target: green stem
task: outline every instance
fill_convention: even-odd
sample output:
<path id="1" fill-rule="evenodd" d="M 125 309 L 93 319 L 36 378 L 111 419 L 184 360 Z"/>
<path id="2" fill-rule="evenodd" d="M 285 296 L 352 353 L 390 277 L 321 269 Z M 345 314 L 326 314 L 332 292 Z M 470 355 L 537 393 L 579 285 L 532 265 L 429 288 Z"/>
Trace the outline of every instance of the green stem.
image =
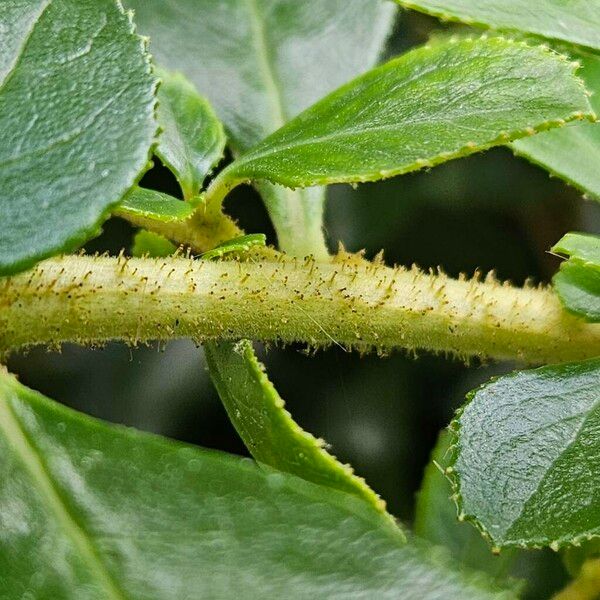
<path id="1" fill-rule="evenodd" d="M 237 340 L 244 337 L 266 341 L 303 342 L 316 348 L 336 344 L 349 348 L 386 352 L 395 348 L 420 349 L 453 354 L 465 359 L 471 356 L 520 359 L 531 362 L 554 362 L 579 359 L 600 355 L 600 324 L 586 324 L 566 313 L 550 290 L 504 286 L 492 280 L 454 280 L 449 277 L 367 263 L 350 256 L 327 264 L 281 257 L 280 261 L 205 261 L 180 258 L 146 259 L 72 256 L 47 260 L 32 270 L 0 281 L 0 352 L 38 344 L 93 343 L 120 340 L 132 343 L 188 337 L 198 340 Z"/>
<path id="2" fill-rule="evenodd" d="M 166 222 L 137 215 L 117 209 L 113 214 L 128 221 L 134 225 L 161 235 L 179 244 L 189 246 L 194 252 L 201 253 L 205 252 L 224 242 L 243 234 L 243 232 L 231 218 L 221 212 L 220 207 L 212 206 L 208 207 L 199 207 L 190 219 Z"/>
<path id="3" fill-rule="evenodd" d="M 309 188 L 294 190 L 264 182 L 260 182 L 256 186 L 264 201 L 278 236 L 278 247 L 288 254 L 302 258 L 311 255 L 318 260 L 327 261 L 329 254 L 324 240 L 323 227 L 323 218 L 326 188 Z"/>
<path id="4" fill-rule="evenodd" d="M 303 257 L 311 255 L 318 260 L 326 261 L 329 254 L 324 240 L 323 227 L 323 215 L 326 189 L 317 187 L 293 190 L 266 182 L 257 182 L 256 187 L 263 199 L 278 237 L 278 247 L 293 256 Z M 210 185 L 205 195 L 206 204 L 212 210 L 221 212 L 223 199 L 231 190 L 242 182 L 228 180 L 226 168 Z"/>

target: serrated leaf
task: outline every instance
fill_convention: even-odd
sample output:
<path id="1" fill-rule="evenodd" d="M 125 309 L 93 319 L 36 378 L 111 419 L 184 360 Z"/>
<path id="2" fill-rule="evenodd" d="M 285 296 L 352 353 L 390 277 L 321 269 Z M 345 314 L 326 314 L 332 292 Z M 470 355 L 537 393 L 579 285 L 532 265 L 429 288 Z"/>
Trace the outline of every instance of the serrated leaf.
<path id="1" fill-rule="evenodd" d="M 378 510 L 385 512 L 385 504 L 366 484 L 362 479 L 354 475 L 351 468 L 340 463 L 324 449 L 324 443 L 302 429 L 285 409 L 285 404 L 270 381 L 262 364 L 258 360 L 248 339 L 236 343 L 224 342 L 205 344 L 205 353 L 211 377 L 233 424 L 252 455 L 257 461 L 282 471 L 293 474 L 315 483 L 356 495 Z"/>
<path id="2" fill-rule="evenodd" d="M 129 18 L 114 0 L 39 0 L 28 2 L 5 0 L 0 11 L 0 150 L 0 219 L 3 225 L 0 240 L 0 274 L 12 273 L 29 267 L 42 258 L 74 249 L 99 232 L 100 225 L 110 209 L 136 180 L 147 163 L 157 126 L 153 118 L 155 81 L 150 72 L 149 60 L 140 38 L 134 33 Z"/>
<path id="3" fill-rule="evenodd" d="M 563 58 L 546 49 L 500 38 L 451 40 L 431 46 L 420 47 L 362 76 L 341 88 L 306 111 L 234 162 L 213 182 L 214 190 L 247 180 L 264 179 L 293 187 L 344 182 L 371 181 L 412 171 L 476 152 L 542 130 L 558 126 L 566 120 L 579 119 L 591 111 L 582 83 L 574 77 L 574 67 Z"/>
<path id="4" fill-rule="evenodd" d="M 450 464 L 452 435 L 447 430 L 440 434 L 429 464 L 426 468 L 421 488 L 417 496 L 414 529 L 417 535 L 436 545 L 446 547 L 459 565 L 486 572 L 497 580 L 507 580 L 511 568 L 517 556 L 517 551 L 508 549 L 497 555 L 493 554 L 489 545 L 475 528 L 458 521 L 456 505 L 452 498 L 452 486 L 443 472 Z"/>
<path id="5" fill-rule="evenodd" d="M 459 496 L 459 508 L 464 518 L 474 521 L 495 546 L 550 547 L 554 549 L 600 535 L 600 447 L 597 442 L 600 425 L 600 358 L 588 361 L 547 367 L 514 373 L 492 381 L 469 395 L 467 404 L 458 414 L 452 426 L 457 435 L 453 466 L 453 475 Z"/>
<path id="6" fill-rule="evenodd" d="M 542 0 L 536 3 L 536 9 L 532 10 L 530 0 L 511 0 L 500 3 L 494 0 L 395 0 L 401 5 L 445 19 L 456 20 L 467 24 L 542 36 L 554 40 L 564 41 L 597 49 L 600 48 L 600 0 Z M 581 123 L 516 141 L 511 146 L 515 153 L 540 166 L 596 199 L 600 198 L 600 178 L 597 167 L 600 157 L 600 123 Z M 600 59 L 592 54 L 576 55 L 583 65 L 581 74 L 592 94 L 592 105 L 596 113 L 600 112 Z"/>
<path id="7" fill-rule="evenodd" d="M 553 286 L 566 309 L 589 322 L 600 322 L 600 237 L 585 234 L 569 233 L 562 238 L 553 248 L 553 252 L 563 254 L 569 257 L 568 261 L 563 262 L 558 273 L 553 278 Z"/>
<path id="8" fill-rule="evenodd" d="M 155 151 L 162 161 L 175 175 L 180 185 L 185 199 L 190 199 L 199 193 L 205 178 L 223 157 L 226 139 L 222 124 L 218 119 L 208 101 L 201 97 L 191 83 L 180 73 L 171 73 L 162 69 L 158 72 L 161 82 L 158 93 L 158 121 L 162 131 Z"/>
<path id="9" fill-rule="evenodd" d="M 161 65 L 184 73 L 201 93 L 208 98 L 225 125 L 234 154 L 246 151 L 293 117 L 337 87 L 373 66 L 390 31 L 396 10 L 394 3 L 383 0 L 303 0 L 297 3 L 285 0 L 127 0 L 126 4 L 136 10 L 136 22 L 151 39 L 151 51 Z M 324 191 L 320 189 L 291 191 L 264 183 L 260 190 L 276 230 L 280 247 L 289 253 L 301 256 L 312 254 L 327 258 L 322 231 Z"/>
<path id="10" fill-rule="evenodd" d="M 471 599 L 508 597 L 479 581 L 472 581 L 453 571 L 420 546 L 409 542 L 389 520 L 353 496 L 315 485 L 292 476 L 257 468 L 252 462 L 97 421 L 54 403 L 20 385 L 4 372 L 0 376 L 0 509 L 2 516 L 0 555 L 3 594 L 8 598 L 32 597 L 59 600 L 145 598 L 154 600 L 192 598 L 217 600 L 235 598 L 326 598 L 391 597 L 441 599 L 456 597 Z"/>
<path id="11" fill-rule="evenodd" d="M 131 216 L 146 219 L 168 223 L 169 222 L 186 220 L 192 216 L 195 209 L 194 205 L 183 201 L 161 192 L 135 186 L 125 196 L 115 211 L 117 215 Z"/>
<path id="12" fill-rule="evenodd" d="M 600 123 L 574 123 L 558 130 L 550 131 L 531 138 L 519 140 L 511 144 L 515 153 L 546 169 L 552 174 L 559 177 L 596 200 L 600 199 L 600 173 L 598 167 L 600 163 Z M 600 114 L 600 57 L 587 55 L 580 58 L 583 68 L 579 73 L 583 78 L 588 89 L 592 92 L 591 103 L 596 114 Z"/>
<path id="13" fill-rule="evenodd" d="M 600 2 L 596 0 L 535 0 L 535 8 L 529 0 L 505 0 L 501 2 L 497 0 L 395 0 L 403 7 L 420 11 L 445 20 L 457 21 L 471 25 L 482 26 L 498 29 L 530 33 L 551 39 L 560 40 L 600 50 Z"/>

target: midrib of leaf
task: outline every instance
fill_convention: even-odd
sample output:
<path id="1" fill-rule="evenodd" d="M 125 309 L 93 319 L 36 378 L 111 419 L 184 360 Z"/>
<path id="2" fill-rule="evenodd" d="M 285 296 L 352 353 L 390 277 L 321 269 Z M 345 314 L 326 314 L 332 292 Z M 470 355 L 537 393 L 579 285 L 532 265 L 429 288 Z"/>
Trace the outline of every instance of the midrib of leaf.
<path id="1" fill-rule="evenodd" d="M 257 56 L 261 69 L 260 69 L 268 96 L 272 105 L 272 112 L 271 110 L 273 130 L 280 128 L 285 124 L 286 120 L 285 112 L 274 66 L 272 62 L 272 58 L 264 25 L 264 16 L 261 11 L 258 4 L 258 0 L 246 0 L 250 12 Z"/>
<path id="2" fill-rule="evenodd" d="M 13 63 L 8 70 L 4 78 L 0 83 L 0 94 L 16 71 L 27 46 L 39 22 L 51 4 L 53 0 L 47 0 L 41 5 L 41 9 L 38 15 L 32 22 L 30 28 L 25 35 L 19 51 L 15 56 Z"/>
<path id="3" fill-rule="evenodd" d="M 512 521 L 511 525 L 506 532 L 506 535 L 509 535 L 521 518 L 527 509 L 529 504 L 537 493 L 542 484 L 548 475 L 553 469 L 556 464 L 562 457 L 578 440 L 579 436 L 590 418 L 600 406 L 600 399 L 590 407 L 574 415 L 561 419 L 561 421 L 572 419 L 576 419 L 580 416 L 585 415 L 567 443 L 559 450 L 546 469 L 542 476 L 537 482 L 535 487 L 525 500 L 522 503 L 522 507 L 517 517 Z M 580 388 L 583 390 L 596 387 L 592 385 Z"/>
<path id="4" fill-rule="evenodd" d="M 42 458 L 30 441 L 21 426 L 18 419 L 11 408 L 7 399 L 0 399 L 0 429 L 21 460 L 23 464 L 29 473 L 34 485 L 63 528 L 64 533 L 69 537 L 85 562 L 104 590 L 107 599 L 116 600 L 126 600 L 126 596 L 122 593 L 102 562 L 92 543 L 84 530 L 77 522 L 63 501 L 56 487 Z"/>

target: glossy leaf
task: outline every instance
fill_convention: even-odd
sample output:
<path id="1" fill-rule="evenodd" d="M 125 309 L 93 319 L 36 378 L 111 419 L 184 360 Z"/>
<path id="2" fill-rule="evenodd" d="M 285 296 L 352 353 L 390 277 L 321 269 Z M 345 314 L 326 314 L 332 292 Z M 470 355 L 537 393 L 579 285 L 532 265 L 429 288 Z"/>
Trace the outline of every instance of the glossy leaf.
<path id="1" fill-rule="evenodd" d="M 199 193 L 205 178 L 223 157 L 226 140 L 222 125 L 208 102 L 198 94 L 193 85 L 180 73 L 172 73 L 160 69 L 161 83 L 158 94 L 158 120 L 162 130 L 156 150 L 163 163 L 173 171 L 182 189 L 185 199 L 192 198 Z"/>
<path id="2" fill-rule="evenodd" d="M 282 471 L 297 475 L 309 481 L 356 495 L 381 511 L 385 511 L 385 504 L 366 484 L 362 479 L 354 475 L 351 468 L 340 463 L 324 449 L 324 442 L 301 429 L 285 409 L 284 402 L 269 379 L 262 364 L 256 358 L 251 342 L 243 340 L 236 343 L 225 342 L 205 344 L 205 353 L 211 376 L 233 424 L 252 455 L 257 461 Z"/>
<path id="3" fill-rule="evenodd" d="M 585 234 L 569 233 L 562 238 L 553 248 L 553 252 L 563 254 L 569 257 L 568 261 L 563 262 L 558 273 L 553 278 L 554 287 L 566 309 L 590 322 L 600 322 L 600 237 Z"/>
<path id="4" fill-rule="evenodd" d="M 493 381 L 470 394 L 467 403 L 453 423 L 457 441 L 452 468 L 462 518 L 474 521 L 495 546 L 550 547 L 554 549 L 600 535 L 600 447 L 597 442 L 600 425 L 600 358 L 583 362 L 544 367 L 536 370 L 517 372 Z"/>
<path id="5" fill-rule="evenodd" d="M 188 598 L 291 598 L 426 597 L 432 600 L 453 597 L 478 599 L 507 597 L 450 569 L 416 544 L 407 544 L 401 532 L 387 519 L 351 495 L 314 485 L 292 476 L 257 468 L 252 462 L 100 422 L 56 404 L 27 389 L 3 372 L 0 376 L 0 509 L 2 520 L 0 543 L 0 568 L 3 594 L 8 598 L 32 597 L 59 600 L 146 598 L 155 600 Z"/>
<path id="6" fill-rule="evenodd" d="M 550 131 L 531 138 L 519 140 L 513 143 L 512 147 L 517 155 L 522 156 L 546 169 L 552 174 L 566 181 L 594 199 L 600 199 L 600 172 L 598 168 L 600 161 L 600 123 L 574 123 L 559 130 Z M 587 87 L 592 93 L 591 102 L 596 114 L 600 114 L 600 57 L 587 55 L 580 58 L 583 68 L 579 73 L 583 78 Z"/>
<path id="7" fill-rule="evenodd" d="M 125 196 L 115 212 L 120 215 L 129 215 L 164 222 L 168 222 L 185 220 L 191 217 L 195 210 L 193 205 L 173 197 L 167 194 L 152 190 L 135 186 Z"/>
<path id="8" fill-rule="evenodd" d="M 600 0 L 536 0 L 533 7 L 531 0 L 467 0 L 395 0 L 403 7 L 423 12 L 443 19 L 498 29 L 530 33 L 551 39 L 560 40 L 600 50 Z"/>
<path id="9" fill-rule="evenodd" d="M 458 520 L 456 505 L 452 498 L 452 487 L 444 471 L 450 464 L 452 435 L 445 430 L 440 436 L 425 471 L 422 485 L 417 497 L 414 530 L 417 535 L 436 545 L 442 546 L 448 549 L 452 557 L 462 566 L 484 571 L 499 581 L 506 580 L 517 556 L 517 550 L 507 549 L 497 555 L 493 554 L 489 545 L 475 528 Z"/>
<path id="10" fill-rule="evenodd" d="M 159 64 L 184 73 L 201 93 L 208 98 L 225 125 L 234 154 L 246 151 L 300 112 L 336 88 L 374 65 L 391 29 L 396 9 L 393 3 L 385 0 L 221 0 L 127 0 L 126 4 L 136 10 L 136 20 L 141 30 L 151 38 L 151 50 Z M 280 247 L 289 253 L 302 256 L 312 253 L 322 258 L 328 257 L 322 231 L 324 191 L 320 189 L 292 191 L 264 183 L 260 189 L 276 230 Z"/>
<path id="11" fill-rule="evenodd" d="M 157 127 L 154 121 L 154 81 L 143 42 L 134 32 L 129 18 L 114 0 L 37 0 L 28 2 L 5 0 L 0 11 L 0 204 L 2 231 L 0 237 L 0 275 L 26 269 L 42 258 L 73 249 L 100 232 L 100 225 L 110 209 L 135 182 L 146 165 Z"/>
<path id="12" fill-rule="evenodd" d="M 290 186 L 296 186 L 376 180 L 434 165 L 561 124 L 566 120 L 579 119 L 591 110 L 581 82 L 574 77 L 574 67 L 563 58 L 546 49 L 499 38 L 486 39 L 458 39 L 416 49 L 372 71 L 341 88 L 306 111 L 229 166 L 214 182 L 214 189 L 250 179 L 264 179 Z"/>

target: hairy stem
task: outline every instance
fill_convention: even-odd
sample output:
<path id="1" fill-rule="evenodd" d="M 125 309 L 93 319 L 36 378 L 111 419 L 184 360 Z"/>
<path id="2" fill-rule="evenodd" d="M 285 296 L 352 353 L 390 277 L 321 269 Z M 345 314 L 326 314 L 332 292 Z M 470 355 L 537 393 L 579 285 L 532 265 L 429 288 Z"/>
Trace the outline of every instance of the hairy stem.
<path id="1" fill-rule="evenodd" d="M 422 349 L 468 357 L 518 358 L 531 362 L 554 362 L 600 355 L 600 324 L 586 324 L 565 313 L 555 296 L 548 289 L 516 289 L 490 280 L 454 280 L 444 276 L 368 263 L 349 256 L 327 264 L 282 257 L 280 261 L 206 261 L 181 258 L 143 259 L 72 256 L 44 261 L 31 271 L 0 281 L 0 352 L 38 344 L 98 343 L 119 339 L 131 343 L 187 337 L 202 340 L 251 338 L 266 341 L 303 342 L 315 348 L 335 344 L 345 347 L 386 352 L 395 348 Z"/>

